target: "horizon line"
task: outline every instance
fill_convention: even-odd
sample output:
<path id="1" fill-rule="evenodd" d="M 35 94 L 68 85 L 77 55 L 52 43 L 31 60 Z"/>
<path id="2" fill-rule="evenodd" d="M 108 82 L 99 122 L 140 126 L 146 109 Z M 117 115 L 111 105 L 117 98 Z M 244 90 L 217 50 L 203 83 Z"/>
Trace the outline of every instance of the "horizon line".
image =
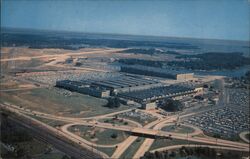
<path id="1" fill-rule="evenodd" d="M 209 38 L 194 37 L 182 36 L 184 37 L 176 36 L 166 36 L 154 35 L 150 35 L 132 34 L 128 33 L 128 34 L 123 33 L 119 33 L 101 32 L 87 32 L 75 30 L 76 31 L 70 30 L 61 30 L 49 29 L 35 28 L 15 27 L 1 26 L 1 31 L 2 33 L 2 29 L 13 29 L 26 30 L 43 31 L 63 32 L 74 33 L 97 34 L 115 35 L 128 36 L 142 36 L 147 37 L 164 38 L 169 38 L 186 39 L 204 40 L 210 40 L 227 41 L 231 41 L 246 42 L 250 42 L 250 39 L 246 40 L 230 39 L 211 38 Z"/>

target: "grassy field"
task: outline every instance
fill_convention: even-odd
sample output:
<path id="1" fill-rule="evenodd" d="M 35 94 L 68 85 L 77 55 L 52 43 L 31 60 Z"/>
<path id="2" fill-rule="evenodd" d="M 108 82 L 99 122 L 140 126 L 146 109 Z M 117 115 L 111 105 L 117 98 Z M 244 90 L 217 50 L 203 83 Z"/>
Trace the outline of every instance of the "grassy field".
<path id="1" fill-rule="evenodd" d="M 133 126 L 137 126 L 133 123 L 128 121 L 122 120 L 124 119 L 121 119 L 117 118 L 119 119 L 113 118 L 106 118 L 98 120 L 99 122 L 108 123 L 116 125 L 124 125 Z"/>
<path id="2" fill-rule="evenodd" d="M 35 157 L 34 159 L 63 159 L 63 156 L 65 155 L 58 153 L 51 153 L 49 154 L 44 154 L 40 156 Z"/>
<path id="3" fill-rule="evenodd" d="M 70 131 L 75 133 L 75 134 L 80 136 L 85 139 L 91 142 L 98 144 L 111 145 L 120 143 L 125 140 L 128 136 L 129 135 L 125 132 L 116 130 L 100 128 L 96 127 L 92 127 L 77 125 L 78 126 L 73 126 L 69 128 Z M 111 136 L 115 134 L 115 135 L 117 137 Z"/>
<path id="4" fill-rule="evenodd" d="M 110 158 L 112 156 L 116 149 L 115 147 L 111 148 L 112 147 L 107 148 L 103 147 L 95 147 L 96 149 L 103 152 L 109 156 Z"/>
<path id="5" fill-rule="evenodd" d="M 131 159 L 136 152 L 144 141 L 146 139 L 142 137 L 138 137 L 140 138 L 136 138 L 138 139 L 132 143 L 128 148 L 120 157 L 120 159 Z"/>
<path id="6" fill-rule="evenodd" d="M 15 147 L 19 147 L 29 156 L 33 159 L 63 159 L 61 158 L 65 155 L 63 153 L 57 150 L 53 149 L 49 150 L 49 148 L 50 146 L 46 144 L 35 139 L 32 139 L 34 140 L 23 142 L 19 142 L 15 143 Z M 6 159 L 12 159 L 16 158 L 21 159 L 26 159 L 26 157 L 25 156 L 21 157 L 20 156 L 18 157 L 13 156 L 13 154 L 10 154 L 10 156 L 6 155 L 7 154 L 7 150 L 5 150 L 1 145 L 1 155 L 5 156 Z"/>
<path id="7" fill-rule="evenodd" d="M 230 150 L 216 149 L 202 149 L 207 151 L 202 152 L 204 153 L 197 154 L 195 150 L 197 148 L 188 148 L 188 150 L 193 152 L 193 155 L 187 155 L 182 153 L 181 155 L 180 150 L 181 149 L 169 150 L 168 152 L 169 156 L 167 157 L 170 159 L 217 159 L 215 158 L 222 159 L 242 159 L 244 155 L 245 157 L 250 155 L 246 152 L 234 151 Z M 176 152 L 175 153 L 174 157 L 170 155 L 172 152 Z"/>
<path id="8" fill-rule="evenodd" d="M 175 125 L 168 125 L 162 128 L 163 131 L 171 132 L 180 133 L 186 133 L 184 134 L 189 133 L 193 133 L 195 130 L 191 127 L 185 126 L 183 125 L 175 127 Z"/>
<path id="9" fill-rule="evenodd" d="M 147 115 L 143 114 L 143 115 L 137 112 L 125 112 L 127 113 L 122 113 L 117 116 L 120 118 L 124 118 L 132 120 L 139 123 L 144 126 L 151 122 L 155 121 L 156 119 L 157 121 L 157 118 L 151 115 Z"/>
<path id="10" fill-rule="evenodd" d="M 40 139 L 36 138 L 24 127 L 18 124 L 13 120 L 11 120 L 0 112 L 0 116 L 1 120 L 0 119 L 1 129 L 1 139 L 0 143 L 1 151 L 1 157 L 5 159 L 32 159 L 51 159 L 49 158 L 57 159 L 61 159 L 64 154 L 65 153 L 63 153 L 56 149 L 51 145 L 43 141 L 40 141 Z M 10 150 L 14 147 L 15 151 Z"/>
<path id="11" fill-rule="evenodd" d="M 29 115 L 29 116 L 42 122 L 53 127 L 59 127 L 64 125 L 69 123 L 67 123 L 67 122 L 55 120 L 49 119 L 44 118 L 33 115 Z"/>
<path id="12" fill-rule="evenodd" d="M 248 133 L 247 135 L 246 133 L 246 137 L 249 141 L 250 139 L 250 133 Z"/>
<path id="13" fill-rule="evenodd" d="M 46 149 L 48 148 L 46 144 L 38 141 L 34 139 L 34 140 L 26 142 L 23 142 L 17 143 L 19 147 L 21 147 L 26 150 L 26 151 L 30 153 L 30 155 L 34 155 L 41 154 L 45 153 Z"/>
<path id="14" fill-rule="evenodd" d="M 25 108 L 42 112 L 65 116 L 76 117 L 87 117 L 105 114 L 131 108 L 123 105 L 121 107 L 112 109 L 103 106 L 108 102 L 106 100 L 85 95 L 73 92 L 71 96 L 65 96 L 60 89 L 54 88 L 42 88 L 40 89 L 27 90 L 23 91 L 7 92 L 1 94 L 2 98 L 0 98 L 0 102 L 6 102 L 11 103 L 15 105 L 21 106 Z"/>
<path id="15" fill-rule="evenodd" d="M 158 148 L 169 146 L 175 145 L 188 144 L 193 144 L 202 145 L 202 143 L 195 142 L 191 141 L 176 139 L 156 139 L 152 145 L 151 144 L 150 151 Z"/>

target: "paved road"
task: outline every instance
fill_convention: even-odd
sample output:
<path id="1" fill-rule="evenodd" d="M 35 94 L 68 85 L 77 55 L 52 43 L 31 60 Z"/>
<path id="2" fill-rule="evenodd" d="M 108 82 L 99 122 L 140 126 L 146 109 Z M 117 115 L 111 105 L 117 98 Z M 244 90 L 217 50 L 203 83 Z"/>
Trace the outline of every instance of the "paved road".
<path id="1" fill-rule="evenodd" d="M 179 124 L 182 126 L 186 126 L 191 128 L 195 131 L 191 133 L 188 133 L 188 134 L 193 136 L 196 135 L 203 134 L 203 131 L 199 128 L 192 125 L 184 124 Z M 172 123 L 169 123 L 165 124 L 159 124 L 159 128 L 160 127 L 159 129 L 161 129 L 166 126 L 169 126 L 174 124 Z"/>
<path id="2" fill-rule="evenodd" d="M 49 132 L 45 130 L 38 127 L 32 126 L 28 123 L 26 125 L 26 123 L 22 121 L 21 123 L 19 119 L 12 118 L 13 121 L 21 125 L 25 128 L 29 130 L 29 131 L 32 135 L 40 140 L 50 144 L 52 145 L 59 150 L 70 156 L 83 159 L 87 158 L 91 159 L 92 158 L 101 158 L 98 156 L 96 156 L 92 154 L 86 153 L 85 151 L 78 147 L 72 145 L 72 143 L 69 143 L 58 136 L 53 135 Z M 10 117 L 9 118 L 10 120 Z"/>
<path id="3" fill-rule="evenodd" d="M 146 138 L 140 147 L 136 152 L 133 157 L 134 159 L 138 159 L 144 155 L 146 151 L 147 152 L 149 150 L 154 141 L 154 139 L 150 138 Z"/>
<path id="4" fill-rule="evenodd" d="M 127 149 L 138 137 L 136 136 L 129 136 L 124 142 L 119 145 L 118 146 L 116 150 L 111 157 L 112 158 L 116 159 L 117 157 L 117 159 L 120 158 L 120 157 Z"/>
<path id="5" fill-rule="evenodd" d="M 174 149 L 177 149 L 183 147 L 183 146 L 188 147 L 206 147 L 219 149 L 232 150 L 239 151 L 243 151 L 247 152 L 250 150 L 248 149 L 237 148 L 231 147 L 225 147 L 219 146 L 203 145 L 175 145 L 171 146 L 168 146 L 156 149 L 155 149 L 149 152 L 162 151 Z"/>
<path id="6" fill-rule="evenodd" d="M 115 147 L 119 145 L 119 143 L 117 144 L 110 144 L 112 145 L 107 144 L 103 145 L 105 144 L 97 144 L 89 141 L 69 131 L 68 130 L 69 127 L 79 124 L 77 123 L 70 123 L 72 124 L 67 124 L 63 126 L 60 128 L 62 132 L 64 132 L 73 137 L 78 139 L 79 141 L 88 145 L 89 145 L 97 147 L 111 148 Z"/>
<path id="7" fill-rule="evenodd" d="M 126 150 L 138 137 L 139 136 L 131 136 L 128 138 L 122 143 L 118 146 L 116 150 L 112 156 L 112 158 L 119 158 Z M 161 121 L 159 117 L 158 116 L 159 120 L 156 120 L 144 126 L 144 128 L 149 128 L 158 123 Z"/>
<path id="8" fill-rule="evenodd" d="M 43 113 L 36 111 L 31 110 L 33 111 L 27 109 L 21 108 L 12 104 L 7 104 L 6 102 L 5 106 L 6 105 L 21 112 L 25 114 L 34 115 L 35 113 L 37 117 L 38 116 L 42 118 L 55 120 L 67 122 L 80 122 L 84 120 L 96 120 L 112 116 L 122 113 L 127 112 L 132 110 L 134 109 L 128 109 L 115 112 L 102 115 L 95 116 L 91 117 L 78 118 L 70 117 L 59 116 L 45 113 Z"/>
<path id="9" fill-rule="evenodd" d="M 150 123 L 150 125 L 148 125 L 148 129 L 149 128 L 153 126 L 153 130 L 159 130 L 163 127 L 164 127 L 166 123 L 172 123 L 177 120 L 177 115 L 172 116 L 170 117 L 164 118 L 164 116 L 160 115 L 162 116 L 158 116 L 158 120 L 154 122 Z M 133 158 L 139 158 L 141 157 L 149 150 L 153 143 L 155 139 L 146 138 L 143 143 L 134 155 Z"/>
<path id="10" fill-rule="evenodd" d="M 136 152 L 133 157 L 134 158 L 139 158 L 145 154 L 145 152 L 147 152 L 150 148 L 154 141 L 154 139 L 150 138 L 146 138 L 142 144 Z M 170 120 L 170 118 L 165 119 L 160 116 L 158 116 L 158 120 L 155 121 L 150 123 L 144 127 L 146 128 L 150 128 L 155 125 L 157 125 L 163 122 L 163 121 Z M 152 129 L 156 130 L 159 128 L 156 126 Z"/>
<path id="11" fill-rule="evenodd" d="M 81 125 L 86 125 L 99 127 L 113 129 L 119 130 L 132 132 L 141 134 L 154 135 L 163 136 L 167 136 L 171 135 L 173 139 L 174 138 L 181 139 L 186 139 L 187 137 L 187 135 L 186 134 L 174 133 L 167 132 L 156 130 L 154 130 L 149 128 L 145 128 L 126 126 L 112 125 L 112 124 L 96 122 L 79 120 L 80 119 L 75 118 L 71 118 L 59 117 L 55 116 L 55 120 L 57 120 L 61 119 L 65 121 L 78 123 L 76 124 Z M 165 122 L 171 119 L 172 120 L 174 120 L 174 117 L 172 117 L 165 120 L 165 119 L 162 121 L 157 121 L 157 120 L 151 123 L 147 126 L 152 126 L 158 123 Z M 218 141 L 222 141 L 222 145 L 224 141 L 227 143 L 233 144 L 233 145 L 238 143 L 225 140 L 218 140 Z M 194 140 L 196 141 L 201 139 L 199 138 L 199 139 L 194 138 L 190 138 L 193 136 L 189 134 L 190 140 Z M 209 141 L 214 143 L 211 139 L 216 140 L 212 138 L 209 138 L 209 140 L 205 142 L 209 142 Z M 207 138 L 201 138 L 205 140 Z M 93 117 L 92 118 L 88 118 L 88 119 L 92 119 Z M 217 143 L 220 144 L 219 142 Z M 238 145 L 241 146 L 243 145 Z"/>
<path id="12" fill-rule="evenodd" d="M 70 141 L 72 145 L 65 143 L 65 150 L 69 148 L 69 151 L 75 152 L 77 153 L 74 154 L 69 153 L 69 155 L 73 156 L 77 156 L 77 158 L 81 158 L 85 159 L 90 158 L 88 159 L 97 158 L 108 158 L 108 156 L 104 153 L 93 148 L 85 144 L 80 142 L 78 139 L 68 135 L 60 131 L 35 119 L 21 113 L 17 110 L 11 108 L 7 106 L 5 106 L 1 104 L 0 107 L 3 110 L 8 112 L 14 116 L 17 122 L 18 120 L 20 124 L 24 124 L 24 126 L 28 129 L 36 132 L 41 134 L 42 135 L 46 135 L 43 137 L 56 142 L 51 143 L 57 147 L 61 147 L 64 146 L 61 142 L 60 144 L 59 141 Z M 70 149 L 73 145 L 74 147 L 75 148 Z M 77 147 L 75 146 L 74 145 L 77 145 Z M 75 149 L 77 149 L 77 152 L 76 151 Z M 69 152 L 68 151 L 64 151 L 67 152 Z"/>
<path id="13" fill-rule="evenodd" d="M 248 143 L 250 143 L 249 139 L 245 136 L 248 134 L 250 134 L 250 132 L 248 131 L 246 131 L 239 134 L 239 135 L 242 140 Z"/>
<path id="14" fill-rule="evenodd" d="M 144 127 L 124 126 L 111 124 L 98 122 L 99 121 L 89 121 L 81 119 L 73 118 L 69 118 L 53 116 L 49 116 L 57 120 L 59 119 L 63 121 L 66 121 L 70 123 L 74 123 L 76 125 L 81 125 L 92 126 L 111 129 L 126 131 L 144 135 L 153 135 L 163 137 L 169 137 L 177 139 L 193 141 L 202 143 L 207 144 L 212 144 L 222 146 L 228 146 L 236 148 L 249 149 L 249 145 L 247 144 L 235 142 L 224 140 L 212 138 L 207 138 L 194 136 L 191 134 L 184 134 L 169 132 L 162 131 L 160 130 L 163 125 L 168 122 L 173 122 L 176 118 L 176 116 L 168 117 L 170 118 L 164 119 L 162 118 L 151 123 L 146 126 L 148 127 Z M 137 158 L 138 157 L 143 156 L 143 155 L 150 147 L 153 142 L 153 139 L 147 139 L 138 150 L 136 153 Z M 69 134 L 69 132 L 66 128 L 66 130 L 63 130 L 64 134 Z M 13 109 L 18 112 L 23 112 L 23 110 L 17 109 Z M 122 151 L 125 151 L 125 145 L 124 148 L 119 149 Z M 74 140 L 80 141 L 80 140 L 73 137 Z M 72 138 L 72 136 L 68 135 L 67 136 Z M 99 117 L 107 117 L 102 115 L 102 116 Z M 154 128 L 153 129 L 150 127 L 154 126 Z M 90 119 L 94 119 L 92 118 L 87 118 Z M 118 155 L 120 154 L 117 151 Z"/>

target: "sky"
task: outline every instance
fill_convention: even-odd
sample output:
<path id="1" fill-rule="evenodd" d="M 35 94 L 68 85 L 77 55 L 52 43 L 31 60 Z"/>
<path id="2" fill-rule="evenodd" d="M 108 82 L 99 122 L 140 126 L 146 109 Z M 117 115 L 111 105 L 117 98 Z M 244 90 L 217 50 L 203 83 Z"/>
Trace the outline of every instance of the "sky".
<path id="1" fill-rule="evenodd" d="M 250 0 L 2 0 L 1 11 L 1 27 L 25 28 L 52 30 L 61 30 L 87 32 L 141 35 L 167 36 L 182 37 L 208 38 L 215 39 L 249 40 L 249 26 L 250 13 L 249 8 L 250 4 Z"/>

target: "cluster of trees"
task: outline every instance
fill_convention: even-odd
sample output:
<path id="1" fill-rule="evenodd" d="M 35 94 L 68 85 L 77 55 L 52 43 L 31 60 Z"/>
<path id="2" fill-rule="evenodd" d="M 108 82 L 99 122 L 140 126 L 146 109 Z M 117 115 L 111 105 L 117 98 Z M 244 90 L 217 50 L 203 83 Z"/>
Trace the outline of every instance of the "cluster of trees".
<path id="1" fill-rule="evenodd" d="M 246 137 L 249 141 L 250 139 L 250 134 L 246 134 Z"/>
<path id="2" fill-rule="evenodd" d="M 32 137 L 25 131 L 21 128 L 11 122 L 6 118 L 8 117 L 3 117 L 3 114 L 0 115 L 2 116 L 1 119 L 2 119 L 1 126 L 1 140 L 3 143 L 12 144 L 18 142 L 31 141 L 32 139 Z"/>
<path id="3" fill-rule="evenodd" d="M 26 149 L 18 145 L 17 143 L 26 142 L 33 140 L 32 136 L 26 131 L 22 128 L 17 125 L 8 119 L 8 115 L 2 113 L 0 114 L 1 122 L 1 142 L 5 143 L 3 144 L 11 145 L 14 147 L 14 151 L 9 151 L 3 154 L 1 154 L 1 157 L 6 158 L 23 158 L 21 157 L 31 158 L 28 153 Z"/>
<path id="4" fill-rule="evenodd" d="M 214 70 L 218 70 L 229 69 L 227 70 L 234 69 L 247 65 L 250 65 L 250 58 L 246 57 L 241 53 L 227 53 L 213 52 L 209 52 L 207 53 L 200 54 L 194 55 L 179 55 L 175 58 L 183 59 L 182 60 L 166 62 L 168 61 L 154 61 L 150 60 L 134 59 L 120 59 L 119 62 L 124 64 L 131 65 L 138 65 L 154 67 L 163 68 L 163 66 L 168 66 L 178 68 L 182 68 L 194 70 L 205 70 L 209 71 Z"/>
<path id="5" fill-rule="evenodd" d="M 130 39 L 128 40 L 116 39 L 112 39 L 107 35 L 107 39 L 99 38 L 97 34 L 92 37 L 90 35 L 75 33 L 58 32 L 55 36 L 54 32 L 50 32 L 29 30 L 20 30 L 18 34 L 13 30 L 3 29 L 1 36 L 4 39 L 3 46 L 29 46 L 32 48 L 61 48 L 73 50 L 91 46 L 93 47 L 97 46 L 100 47 L 102 46 L 107 47 L 118 48 L 141 47 L 161 47 L 177 49 L 198 49 L 198 47 L 185 43 L 176 43 L 163 41 L 141 40 L 134 40 Z"/>
<path id="6" fill-rule="evenodd" d="M 214 149 L 207 147 L 195 147 L 193 148 L 185 147 L 184 146 L 179 149 L 178 150 L 169 152 L 170 151 L 165 151 L 159 152 L 157 151 L 153 153 L 147 152 L 145 154 L 141 159 L 171 159 L 176 157 L 177 155 L 181 157 L 190 157 L 194 156 L 199 157 L 204 157 L 213 159 L 217 157 L 215 156 L 219 156 L 220 159 L 241 159 L 242 155 L 240 152 L 232 151 L 222 151 Z"/>
<path id="7" fill-rule="evenodd" d="M 247 71 L 245 74 L 239 77 L 235 77 L 228 79 L 225 80 L 229 80 L 232 84 L 229 86 L 226 87 L 235 88 L 248 89 L 250 85 L 250 71 Z"/>
<path id="8" fill-rule="evenodd" d="M 172 66 L 178 67 L 182 67 L 187 69 L 198 70 L 214 70 L 231 69 L 235 69 L 242 66 L 246 65 L 250 65 L 250 58 L 246 57 L 244 57 L 242 53 L 232 52 L 234 53 L 227 53 L 213 52 L 210 52 L 201 54 L 193 55 L 180 55 L 176 57 L 178 58 L 185 59 L 182 61 L 172 61 L 167 63 L 167 65 Z"/>
<path id="9" fill-rule="evenodd" d="M 160 152 L 156 151 L 154 153 L 146 152 L 143 157 L 139 158 L 142 159 L 171 159 L 175 157 L 176 157 L 176 152 L 172 151 L 173 152 L 164 151 Z"/>
<path id="10" fill-rule="evenodd" d="M 242 78 L 246 81 L 244 82 L 250 84 L 250 71 L 247 71 L 244 77 Z"/>
<path id="11" fill-rule="evenodd" d="M 112 133 L 111 136 L 111 138 L 116 139 L 118 137 L 117 133 Z"/>
<path id="12" fill-rule="evenodd" d="M 165 100 L 164 101 L 161 106 L 161 108 L 167 111 L 169 111 L 174 112 L 183 110 L 184 106 L 183 105 L 179 100 L 167 99 Z"/>
<path id="13" fill-rule="evenodd" d="M 108 97 L 108 102 L 105 106 L 105 107 L 112 108 L 119 108 L 121 104 L 119 98 L 115 97 L 110 97 L 109 99 Z"/>

